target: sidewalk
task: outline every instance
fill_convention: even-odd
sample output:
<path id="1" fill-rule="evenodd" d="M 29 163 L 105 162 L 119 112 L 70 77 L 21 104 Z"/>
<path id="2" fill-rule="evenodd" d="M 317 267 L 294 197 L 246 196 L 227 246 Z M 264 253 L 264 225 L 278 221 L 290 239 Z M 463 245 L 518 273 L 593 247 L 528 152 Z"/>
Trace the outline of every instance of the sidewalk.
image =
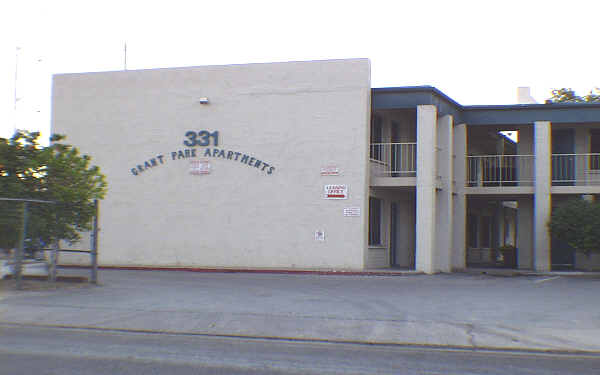
<path id="1" fill-rule="evenodd" d="M 173 271 L 100 270 L 101 286 L 40 292 L 12 291 L 0 293 L 0 323 L 195 334 L 264 337 L 351 342 L 380 343 L 481 348 L 563 351 L 600 351 L 600 278 L 538 275 L 511 277 L 476 274 L 426 275 L 413 274 L 382 276 L 245 273 L 205 273 Z M 84 274 L 85 270 L 62 270 L 63 272 Z"/>

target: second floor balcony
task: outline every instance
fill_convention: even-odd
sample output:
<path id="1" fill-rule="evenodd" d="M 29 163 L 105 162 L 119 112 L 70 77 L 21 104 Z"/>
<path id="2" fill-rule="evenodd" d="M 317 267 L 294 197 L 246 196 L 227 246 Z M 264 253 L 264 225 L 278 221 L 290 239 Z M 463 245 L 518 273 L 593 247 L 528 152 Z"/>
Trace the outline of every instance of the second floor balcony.
<path id="1" fill-rule="evenodd" d="M 467 179 L 465 183 L 465 187 L 502 187 L 533 186 L 535 181 L 535 157 L 531 155 L 477 155 L 467 157 Z M 600 186 L 600 154 L 590 153 L 586 154 L 552 154 L 551 159 L 551 183 L 553 187 L 570 186 Z"/>
<path id="2" fill-rule="evenodd" d="M 475 194 L 500 193 L 532 194 L 535 183 L 535 155 L 468 155 L 466 159 L 465 182 L 455 181 L 468 188 L 477 188 L 470 191 Z M 372 143 L 370 147 L 370 157 L 371 185 L 376 186 L 416 186 L 417 164 L 417 143 Z M 586 154 L 552 154 L 550 168 L 552 192 L 559 193 L 600 193 L 600 153 L 588 153 Z"/>
<path id="3" fill-rule="evenodd" d="M 370 145 L 370 159 L 372 175 L 375 177 L 415 177 L 417 170 L 417 143 L 374 143 Z"/>
<path id="4" fill-rule="evenodd" d="M 552 154 L 552 186 L 600 186 L 600 154 L 596 153 L 589 153 L 585 154 Z"/>
<path id="5" fill-rule="evenodd" d="M 465 186 L 470 187 L 502 187 L 525 186 L 532 186 L 534 181 L 534 155 L 477 155 L 477 156 L 467 156 L 467 181 L 465 181 Z"/>

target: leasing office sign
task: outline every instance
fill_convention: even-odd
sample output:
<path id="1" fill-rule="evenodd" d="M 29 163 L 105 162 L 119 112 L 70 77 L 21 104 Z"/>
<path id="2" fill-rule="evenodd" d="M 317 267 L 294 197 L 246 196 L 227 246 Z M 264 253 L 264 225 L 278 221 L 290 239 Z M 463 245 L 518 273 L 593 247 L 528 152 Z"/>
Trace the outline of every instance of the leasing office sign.
<path id="1" fill-rule="evenodd" d="M 331 184 L 329 185 L 324 185 L 324 194 L 323 198 L 326 199 L 348 199 L 348 189 L 347 185 L 343 184 Z"/>

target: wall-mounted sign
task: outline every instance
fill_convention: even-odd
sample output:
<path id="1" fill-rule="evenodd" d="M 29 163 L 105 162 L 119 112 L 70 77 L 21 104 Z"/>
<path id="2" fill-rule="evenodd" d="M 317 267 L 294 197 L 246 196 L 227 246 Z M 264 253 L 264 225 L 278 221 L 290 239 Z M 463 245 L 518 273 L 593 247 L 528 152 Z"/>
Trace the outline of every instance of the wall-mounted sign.
<path id="1" fill-rule="evenodd" d="M 185 133 L 186 140 L 184 140 L 183 144 L 188 147 L 201 146 L 209 146 L 212 138 L 214 146 L 219 146 L 219 132 L 217 131 L 212 132 L 212 133 L 207 130 L 202 130 L 197 132 L 191 130 Z"/>
<path id="2" fill-rule="evenodd" d="M 359 217 L 360 215 L 360 207 L 345 207 L 343 210 L 343 215 L 346 217 Z"/>
<path id="3" fill-rule="evenodd" d="M 347 185 L 335 184 L 331 184 L 333 185 L 324 185 L 324 199 L 348 199 L 348 190 Z"/>
<path id="4" fill-rule="evenodd" d="M 320 230 L 316 230 L 318 231 L 315 231 L 315 240 L 318 241 L 325 241 L 325 235 L 324 231 Z"/>
<path id="5" fill-rule="evenodd" d="M 329 165 L 327 166 L 321 167 L 321 176 L 336 176 L 340 174 L 340 172 L 339 167 L 338 167 L 334 165 Z"/>
<path id="6" fill-rule="evenodd" d="M 201 175 L 210 174 L 211 170 L 210 160 L 191 160 L 190 163 L 190 168 L 189 170 L 191 175 Z"/>
<path id="7" fill-rule="evenodd" d="M 275 170 L 275 166 L 247 153 L 215 147 L 202 148 L 211 144 L 215 146 L 219 146 L 219 131 L 212 132 L 205 130 L 199 131 L 189 131 L 185 133 L 184 145 L 191 147 L 201 146 L 198 148 L 190 148 L 175 150 L 165 154 L 160 154 L 138 163 L 130 169 L 132 175 L 137 176 L 147 171 L 159 166 L 168 164 L 172 161 L 191 159 L 199 164 L 190 163 L 190 174 L 205 174 L 210 173 L 210 164 L 208 164 L 208 170 L 205 169 L 207 164 L 202 164 L 203 160 L 196 160 L 196 158 L 208 158 L 228 160 L 242 164 L 253 168 L 267 175 L 273 174 Z M 208 159 L 203 161 L 208 163 Z"/>

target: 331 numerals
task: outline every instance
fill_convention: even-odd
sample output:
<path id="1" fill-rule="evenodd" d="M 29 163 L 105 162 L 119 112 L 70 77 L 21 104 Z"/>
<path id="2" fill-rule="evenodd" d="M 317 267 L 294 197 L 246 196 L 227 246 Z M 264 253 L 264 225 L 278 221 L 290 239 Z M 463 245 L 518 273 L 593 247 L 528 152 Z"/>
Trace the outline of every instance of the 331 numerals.
<path id="1" fill-rule="evenodd" d="M 185 133 L 186 140 L 183 141 L 184 145 L 188 147 L 201 146 L 209 146 L 212 138 L 213 146 L 218 146 L 219 142 L 219 131 L 210 132 L 206 130 L 202 130 L 197 132 L 195 131 L 189 131 Z"/>

